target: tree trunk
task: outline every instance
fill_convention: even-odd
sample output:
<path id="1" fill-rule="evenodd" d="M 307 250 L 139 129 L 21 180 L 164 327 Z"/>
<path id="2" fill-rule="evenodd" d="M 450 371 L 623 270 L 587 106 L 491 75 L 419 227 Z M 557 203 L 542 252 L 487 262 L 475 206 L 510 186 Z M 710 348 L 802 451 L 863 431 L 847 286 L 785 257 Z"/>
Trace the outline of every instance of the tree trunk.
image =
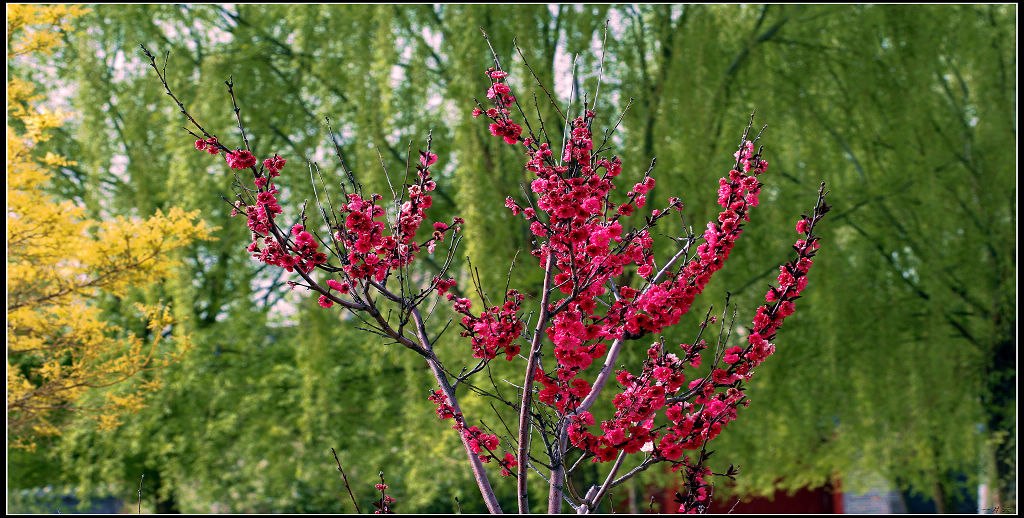
<path id="1" fill-rule="evenodd" d="M 995 479 L 993 487 L 994 503 L 1003 512 L 1016 510 L 1016 473 L 1015 468 L 1016 444 L 1015 423 L 1014 418 L 1016 375 L 1014 368 L 1016 357 L 1015 342 L 1012 332 L 1007 339 L 1001 341 L 995 349 L 990 367 L 986 377 L 987 386 L 985 406 L 988 432 L 992 440 L 995 471 Z"/>

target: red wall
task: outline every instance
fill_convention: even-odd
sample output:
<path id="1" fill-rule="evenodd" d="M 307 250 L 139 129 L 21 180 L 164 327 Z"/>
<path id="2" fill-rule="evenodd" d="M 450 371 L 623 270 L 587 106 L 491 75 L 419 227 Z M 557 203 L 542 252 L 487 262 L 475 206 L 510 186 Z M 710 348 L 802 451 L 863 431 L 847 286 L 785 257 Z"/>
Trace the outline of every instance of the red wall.
<path id="1" fill-rule="evenodd" d="M 745 514 L 757 513 L 772 514 L 806 514 L 810 513 L 823 514 L 843 513 L 841 493 L 833 492 L 832 488 L 828 486 L 812 490 L 802 489 L 789 496 L 785 491 L 777 491 L 773 499 L 765 498 L 755 498 L 743 499 L 736 505 L 738 497 L 713 499 L 711 513 L 726 513 L 731 512 Z"/>
<path id="2" fill-rule="evenodd" d="M 802 489 L 790 495 L 783 491 L 777 491 L 772 499 L 765 497 L 748 498 L 730 497 L 713 497 L 710 513 L 721 514 L 733 513 L 738 514 L 824 514 L 843 513 L 841 489 L 828 485 L 817 489 Z M 655 495 L 654 512 L 675 514 L 679 504 L 674 501 L 676 489 L 672 488 Z M 638 504 L 639 509 L 644 513 L 648 512 L 651 495 L 649 492 Z M 618 512 L 626 511 L 625 501 L 615 506 Z"/>

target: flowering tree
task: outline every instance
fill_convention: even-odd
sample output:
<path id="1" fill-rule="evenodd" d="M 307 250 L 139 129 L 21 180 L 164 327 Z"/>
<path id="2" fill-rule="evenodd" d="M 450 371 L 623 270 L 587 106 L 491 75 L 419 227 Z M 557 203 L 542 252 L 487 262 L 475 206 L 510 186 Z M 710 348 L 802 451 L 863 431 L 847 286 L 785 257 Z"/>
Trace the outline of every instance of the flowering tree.
<path id="1" fill-rule="evenodd" d="M 766 304 L 758 308 L 745 344 L 730 346 L 731 328 L 723 311 L 718 339 L 708 342 L 703 333 L 717 318 L 708 310 L 692 343 L 673 345 L 657 334 L 677 324 L 725 261 L 759 200 L 760 177 L 769 167 L 747 124 L 730 170 L 719 182 L 718 202 L 724 209 L 699 237 L 690 232 L 674 239 L 679 249 L 664 261 L 654 258 L 654 229 L 664 218 L 682 217 L 683 203 L 678 197 L 645 214 L 641 226 L 623 225 L 647 205 L 655 162 L 624 196 L 612 195 L 623 161 L 609 154 L 610 129 L 598 145 L 594 138 L 597 98 L 583 102 L 579 117 L 558 111 L 565 138 L 555 146 L 541 118 L 534 129 L 517 100 L 496 54 L 488 70 L 487 105 L 478 102 L 472 116 L 487 118 L 491 134 L 524 151 L 526 169 L 536 175 L 524 200 L 506 199 L 505 207 L 526 219 L 535 238 L 532 252 L 544 274 L 537 307 L 527 310 L 521 290 L 509 289 L 494 303 L 476 282 L 480 311 L 469 298 L 455 295 L 455 277 L 449 273 L 464 220 L 434 221 L 424 229 L 436 185 L 431 169 L 439 160 L 428 137 L 416 160 L 409 160 L 402 185 L 392 185 L 389 202 L 379 193 L 366 193 L 337 152 L 344 173 L 340 193 L 330 194 L 316 163 L 308 168 L 317 190 L 316 209 L 304 204 L 288 224 L 276 182 L 288 160 L 277 153 L 260 161 L 251 149 L 230 79 L 226 82 L 243 146 L 231 148 L 197 122 L 168 86 L 166 67 L 142 47 L 167 92 L 190 123 L 196 150 L 224 157 L 229 168 L 253 174 L 248 180 L 235 173 L 235 199 L 225 199 L 253 233 L 248 249 L 254 259 L 296 275 L 287 285 L 311 291 L 324 309 L 340 306 L 359 318 L 365 330 L 422 356 L 438 384 L 429 397 L 440 419 L 453 421 L 487 509 L 502 512 L 484 464 L 493 463 L 502 476 L 516 478 L 518 512 L 529 512 L 527 470 L 534 470 L 548 482 L 548 512 L 560 513 L 564 501 L 581 514 L 596 510 L 610 489 L 656 464 L 665 463 L 681 473 L 680 512 L 706 511 L 711 495 L 708 445 L 748 402 L 743 389 L 756 368 L 774 352 L 773 339 L 807 284 L 807 274 L 820 243 L 814 228 L 828 210 L 823 183 L 813 210 L 796 223 L 795 258 L 781 266 L 777 284 L 766 293 Z M 427 321 L 442 300 L 457 313 L 475 365 L 453 372 L 437 356 Z M 460 404 L 459 385 L 516 411 L 519 419 L 506 438 L 471 424 Z M 523 362 L 523 380 L 516 400 L 502 398 L 492 378 L 480 375 L 492 361 Z M 566 477 L 585 460 L 613 464 L 604 480 L 595 481 L 583 495 L 573 490 Z M 626 344 L 645 342 L 648 354 L 639 371 L 615 370 L 615 362 Z M 590 410 L 613 376 L 617 384 L 612 415 L 595 417 Z M 444 256 L 438 276 L 422 276 L 415 267 L 417 259 L 437 253 L 440 245 Z M 378 512 L 391 512 L 394 503 L 381 476 Z M 685 368 L 697 369 L 707 358 L 711 365 L 706 375 L 692 375 Z M 555 361 L 545 367 L 541 359 L 549 346 Z M 630 453 L 643 458 L 624 471 Z M 738 471 L 731 467 L 721 476 L 734 477 Z M 536 435 L 542 439 L 543 448 L 531 444 Z"/>

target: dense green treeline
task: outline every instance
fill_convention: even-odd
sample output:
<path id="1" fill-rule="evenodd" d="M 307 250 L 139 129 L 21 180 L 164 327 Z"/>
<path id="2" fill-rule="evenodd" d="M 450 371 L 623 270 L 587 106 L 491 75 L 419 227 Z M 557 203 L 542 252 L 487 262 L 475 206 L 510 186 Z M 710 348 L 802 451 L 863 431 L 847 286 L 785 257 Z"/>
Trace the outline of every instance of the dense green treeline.
<path id="1" fill-rule="evenodd" d="M 454 512 L 456 495 L 465 511 L 482 510 L 454 434 L 435 417 L 426 396 L 432 380 L 416 356 L 359 332 L 350 318 L 280 286 L 287 278 L 247 258 L 248 232 L 220 198 L 232 181 L 224 164 L 192 149 L 180 116 L 138 51 L 139 42 L 168 59 L 170 86 L 200 120 L 224 141 L 236 142 L 238 134 L 223 81 L 232 75 L 254 152 L 287 157 L 285 201 L 294 208 L 313 196 L 305 160 L 316 160 L 329 177 L 339 170 L 323 118 L 329 115 L 346 163 L 368 190 L 387 191 L 383 167 L 394 182 L 430 133 L 441 171 L 432 218 L 468 220 L 459 259 L 469 255 L 489 293 L 501 293 L 514 256 L 511 283 L 529 295 L 541 278 L 529 251 L 529 232 L 502 205 L 528 179 L 520 156 L 487 134 L 486 125 L 468 114 L 487 87 L 483 72 L 491 60 L 481 27 L 510 72 L 522 106 L 533 113 L 533 81 L 513 46 L 514 37 L 535 72 L 568 102 L 567 66 L 577 51 L 578 89 L 598 99 L 599 120 L 610 128 L 626 110 L 613 146 L 624 162 L 623 184 L 631 185 L 657 156 L 652 205 L 680 195 L 695 231 L 716 214 L 715 192 L 751 110 L 768 128 L 763 139 L 770 168 L 761 202 L 727 264 L 695 306 L 695 315 L 731 296 L 745 325 L 796 236 L 793 225 L 824 179 L 834 203 L 809 289 L 777 341 L 778 351 L 752 381 L 751 404 L 716 442 L 715 462 L 740 464 L 739 488 L 755 492 L 814 485 L 868 470 L 940 499 L 953 493 L 956 476 L 998 475 L 1004 493 L 1015 487 L 1016 209 L 1013 148 L 1016 140 L 1015 6 L 422 6 L 100 5 L 78 21 L 61 56 L 28 74 L 45 86 L 75 85 L 68 102 L 78 115 L 49 146 L 78 161 L 53 182 L 54 193 L 86 202 L 95 215 L 150 214 L 160 207 L 200 208 L 219 240 L 190 247 L 176 281 L 145 297 L 169 300 L 196 344 L 187 359 L 169 371 L 167 385 L 135 419 L 111 434 L 78 427 L 54 444 L 46 464 L 61 480 L 29 476 L 45 461 L 21 458 L 10 465 L 12 487 L 63 483 L 133 495 L 143 471 L 154 510 L 258 512 L 351 512 L 329 450 L 338 449 L 353 489 L 369 503 L 376 474 L 383 468 L 402 512 Z M 450 329 L 439 354 L 455 372 L 469 361 L 468 346 Z M 554 140 L 561 134 L 555 110 L 538 89 L 538 107 Z M 679 343 L 693 338 L 692 317 L 666 337 Z M 501 431 L 485 401 L 466 409 Z M 105 309 L 114 321 L 131 300 L 106 300 Z M 609 19 L 603 78 L 597 90 L 604 22 Z M 634 368 L 647 346 L 639 344 L 621 360 Z M 497 482 L 503 502 L 514 498 L 514 483 Z M 671 481 L 668 474 L 646 473 L 643 481 Z M 503 365 L 494 374 L 512 380 L 515 369 Z M 459 285 L 472 295 L 468 276 Z"/>

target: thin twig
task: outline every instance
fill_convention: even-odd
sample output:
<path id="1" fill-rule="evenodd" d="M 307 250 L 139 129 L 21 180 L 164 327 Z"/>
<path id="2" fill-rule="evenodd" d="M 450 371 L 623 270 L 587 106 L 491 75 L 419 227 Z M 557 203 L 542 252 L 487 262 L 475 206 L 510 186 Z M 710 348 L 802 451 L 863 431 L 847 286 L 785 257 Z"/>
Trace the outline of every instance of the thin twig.
<path id="1" fill-rule="evenodd" d="M 237 122 L 246 150 L 251 152 L 250 144 L 246 135 L 242 121 L 240 117 L 240 109 L 237 103 L 234 91 L 233 90 L 233 78 L 229 74 L 229 79 L 224 82 L 228 88 Z"/>
<path id="2" fill-rule="evenodd" d="M 513 41 L 514 48 L 518 51 L 526 66 L 537 82 L 537 84 L 547 95 L 552 105 L 562 120 L 568 120 L 568 116 L 562 112 L 553 96 L 537 75 L 529 64 L 521 48 Z"/>
<path id="3" fill-rule="evenodd" d="M 601 82 L 603 77 L 607 39 L 609 24 L 609 20 L 605 20 L 604 36 L 602 46 L 602 54 L 599 74 L 594 97 L 591 106 L 591 111 L 595 110 L 600 89 Z"/>
<path id="4" fill-rule="evenodd" d="M 355 507 L 357 514 L 361 512 L 359 508 L 358 504 L 347 481 L 347 477 L 341 465 L 337 454 L 334 448 L 332 446 L 331 450 L 333 454 L 337 464 L 339 472 L 341 473 L 342 479 L 346 488 Z"/>
<path id="5" fill-rule="evenodd" d="M 576 62 L 579 56 L 578 54 L 573 58 L 573 63 L 571 79 L 572 79 L 571 84 L 569 100 L 565 114 L 565 123 L 563 133 L 563 138 L 560 157 L 559 160 L 559 166 L 561 166 L 563 161 L 565 146 L 570 134 L 569 131 L 570 121 L 569 117 L 574 97 L 576 93 L 576 83 L 575 79 L 576 75 Z"/>

